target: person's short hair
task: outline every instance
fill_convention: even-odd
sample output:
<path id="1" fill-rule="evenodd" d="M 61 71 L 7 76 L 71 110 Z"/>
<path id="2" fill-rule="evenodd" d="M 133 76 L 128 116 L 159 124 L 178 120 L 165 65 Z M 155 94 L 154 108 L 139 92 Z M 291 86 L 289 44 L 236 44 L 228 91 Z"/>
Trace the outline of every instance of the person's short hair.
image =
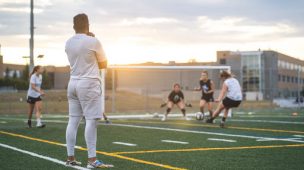
<path id="1" fill-rule="evenodd" d="M 177 85 L 180 89 L 180 84 L 176 83 L 174 83 L 173 87 L 174 89 Z"/>
<path id="2" fill-rule="evenodd" d="M 232 76 L 230 72 L 229 74 L 229 72 L 224 70 L 224 71 L 221 72 L 220 77 L 223 78 L 227 79 L 228 78 Z"/>
<path id="3" fill-rule="evenodd" d="M 203 70 L 202 73 L 205 73 L 208 77 L 209 75 L 207 70 Z"/>
<path id="4" fill-rule="evenodd" d="M 73 21 L 74 25 L 74 29 L 77 33 L 77 31 L 82 31 L 84 30 L 88 27 L 89 23 L 88 16 L 86 14 L 82 13 L 80 14 L 76 14 L 78 15 L 74 16 Z"/>

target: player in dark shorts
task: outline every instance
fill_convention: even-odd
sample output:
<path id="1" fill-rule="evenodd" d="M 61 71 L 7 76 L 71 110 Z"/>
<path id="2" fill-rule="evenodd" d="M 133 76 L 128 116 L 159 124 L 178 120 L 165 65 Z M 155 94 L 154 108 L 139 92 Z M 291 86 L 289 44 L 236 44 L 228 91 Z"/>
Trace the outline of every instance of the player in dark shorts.
<path id="1" fill-rule="evenodd" d="M 212 108 L 213 108 L 212 104 L 214 101 L 214 96 L 213 98 L 214 90 L 214 83 L 213 81 L 209 79 L 207 71 L 202 71 L 200 81 L 199 80 L 200 87 L 195 89 L 197 91 L 202 91 L 202 94 L 200 102 L 200 111 L 203 115 L 204 113 L 204 108 L 207 103 L 209 114 L 210 118 L 211 117 L 213 113 Z"/>
<path id="2" fill-rule="evenodd" d="M 166 113 L 162 119 L 162 121 L 164 121 L 168 118 L 167 117 L 174 105 L 177 105 L 181 110 L 184 117 L 187 120 L 185 107 L 184 96 L 183 92 L 181 91 L 180 86 L 178 83 L 175 83 L 173 87 L 174 88 L 171 92 L 168 97 L 167 106 L 167 108 Z"/>
<path id="3" fill-rule="evenodd" d="M 242 100 L 242 90 L 238 80 L 231 75 L 232 74 L 226 71 L 223 71 L 220 76 L 222 77 L 220 78 L 224 81 L 221 92 L 220 93 L 218 99 L 215 100 L 215 102 L 221 102 L 218 106 L 214 113 L 213 113 L 212 117 L 207 120 L 207 123 L 213 123 L 213 121 L 224 109 L 224 115 L 220 124 L 220 128 L 221 126 L 223 129 L 228 113 L 229 109 L 237 107 L 241 104 Z"/>

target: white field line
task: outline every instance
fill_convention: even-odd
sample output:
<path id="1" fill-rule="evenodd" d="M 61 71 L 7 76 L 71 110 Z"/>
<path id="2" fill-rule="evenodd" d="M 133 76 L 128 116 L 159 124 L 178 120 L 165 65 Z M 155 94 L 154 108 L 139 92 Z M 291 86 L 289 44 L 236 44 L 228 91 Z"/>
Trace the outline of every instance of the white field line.
<path id="1" fill-rule="evenodd" d="M 32 152 L 16 148 L 17 147 L 13 147 L 5 144 L 0 143 L 0 146 L 5 148 L 13 150 L 19 152 L 35 157 L 50 161 L 61 165 L 66 166 L 66 163 L 57 159 L 45 156 Z M 80 170 L 89 170 L 89 169 L 78 166 L 67 166 L 69 167 Z"/>
<path id="2" fill-rule="evenodd" d="M 190 144 L 187 142 L 178 141 L 170 140 L 161 140 L 162 142 L 169 143 L 182 144 Z"/>
<path id="3" fill-rule="evenodd" d="M 119 124 L 115 124 L 113 123 L 110 125 L 115 126 L 123 127 L 138 128 L 145 129 L 162 130 L 166 131 L 183 132 L 187 133 L 204 134 L 213 135 L 224 136 L 235 137 L 244 138 L 253 139 L 257 139 L 266 138 L 264 137 L 255 136 L 243 135 L 232 134 L 224 133 L 211 132 L 201 131 L 187 130 L 183 129 L 179 129 L 167 128 L 161 127 L 145 126 L 137 125 Z M 295 140 L 289 139 L 280 139 L 280 141 L 296 142 L 303 143 L 304 143 L 304 141 Z M 268 138 L 271 139 L 278 139 L 276 138 Z"/>
<path id="4" fill-rule="evenodd" d="M 181 129 L 165 128 L 161 127 L 145 126 L 137 125 L 119 124 L 115 124 L 113 123 L 109 125 L 112 126 L 110 125 L 115 126 L 126 127 L 137 128 L 148 129 L 161 130 L 168 131 L 183 132 L 187 133 L 204 134 L 214 135 L 223 136 L 236 137 L 252 139 L 262 139 L 266 138 L 271 139 L 283 141 L 292 142 L 304 143 L 304 141 L 300 140 L 284 139 L 272 138 L 255 136 L 243 135 L 232 134 L 224 133 L 208 132 L 204 131 L 200 131 L 188 130 Z M 68 123 L 68 121 L 54 120 L 43 120 L 43 122 L 60 123 Z M 4 118 L 0 118 L 0 119 L 9 120 L 17 120 L 26 121 L 26 119 L 22 119 Z"/>
<path id="5" fill-rule="evenodd" d="M 128 143 L 122 142 L 113 142 L 113 144 L 123 145 L 128 146 L 137 146 L 137 144 Z"/>
<path id="6" fill-rule="evenodd" d="M 283 139 L 281 138 L 262 138 L 260 139 L 255 140 L 257 141 L 280 141 Z M 287 138 L 285 139 L 294 140 L 301 140 L 301 138 Z"/>
<path id="7" fill-rule="evenodd" d="M 8 122 L 4 121 L 0 121 L 1 124 L 6 124 Z"/>
<path id="8" fill-rule="evenodd" d="M 249 120 L 235 119 L 231 119 L 228 121 L 239 122 L 248 122 L 263 123 L 270 123 L 285 124 L 299 124 L 304 125 L 304 122 L 299 122 L 283 121 L 279 121 L 263 120 Z"/>
<path id="9" fill-rule="evenodd" d="M 208 138 L 208 140 L 212 141 L 216 141 L 229 142 L 238 142 L 235 140 L 224 139 L 212 138 Z"/>
<path id="10" fill-rule="evenodd" d="M 292 135 L 295 137 L 304 138 L 304 135 Z"/>
<path id="11" fill-rule="evenodd" d="M 240 119 L 236 119 L 230 118 L 232 119 L 228 119 L 229 121 L 236 122 L 246 122 L 263 123 L 267 123 L 284 124 L 295 124 L 304 125 L 304 122 L 283 121 L 279 121 L 263 120 L 250 120 Z M 153 115 L 114 115 L 112 116 L 108 116 L 109 119 L 137 119 L 135 118 L 144 119 L 142 118 L 152 119 L 153 117 Z M 27 119 L 17 118 L 5 118 L 1 117 L 0 120 L 18 120 L 27 121 Z M 167 116 L 172 117 L 182 117 L 182 114 L 170 114 Z M 42 119 L 43 122 L 50 122 L 57 121 L 62 121 L 60 120 L 52 120 Z M 187 114 L 188 117 L 194 117 L 197 115 L 193 114 Z M 158 116 L 163 117 L 163 115 L 161 114 Z M 35 119 L 32 120 L 35 121 Z M 63 122 L 68 122 L 66 121 L 65 121 Z M 59 123 L 61 122 L 58 122 Z"/>

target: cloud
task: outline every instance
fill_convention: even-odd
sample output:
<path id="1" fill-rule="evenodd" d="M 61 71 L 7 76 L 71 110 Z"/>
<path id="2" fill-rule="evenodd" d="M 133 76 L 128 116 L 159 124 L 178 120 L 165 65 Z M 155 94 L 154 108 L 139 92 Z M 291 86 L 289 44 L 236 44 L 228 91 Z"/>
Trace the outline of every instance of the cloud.
<path id="1" fill-rule="evenodd" d="M 178 23 L 178 20 L 173 18 L 153 18 L 137 17 L 139 18 L 129 19 L 125 19 L 118 25 L 123 26 L 130 26 L 147 25 L 164 24 L 166 24 Z"/>

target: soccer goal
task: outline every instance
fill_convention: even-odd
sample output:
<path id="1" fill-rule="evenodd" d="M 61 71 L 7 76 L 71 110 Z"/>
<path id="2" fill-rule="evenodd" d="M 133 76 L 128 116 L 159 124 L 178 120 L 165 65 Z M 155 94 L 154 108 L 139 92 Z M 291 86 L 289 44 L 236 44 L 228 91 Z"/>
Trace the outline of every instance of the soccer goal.
<path id="1" fill-rule="evenodd" d="M 156 116 L 165 112 L 166 108 L 160 106 L 166 101 L 169 94 L 173 88 L 173 84 L 178 83 L 181 87 L 181 89 L 185 97 L 185 102 L 188 107 L 186 109 L 188 115 L 192 114 L 194 116 L 199 110 L 199 103 L 201 96 L 201 91 L 194 91 L 194 89 L 199 87 L 199 82 L 202 70 L 208 71 L 209 78 L 215 83 L 215 90 L 214 99 L 218 96 L 222 83 L 219 76 L 221 70 L 225 70 L 230 71 L 230 66 L 109 66 L 106 72 L 102 70 L 101 74 L 103 85 L 102 84 L 103 111 L 111 115 L 124 115 L 124 117 L 132 117 L 138 115 L 145 115 L 142 117 Z M 177 115 L 180 116 L 180 111 L 175 105 L 171 116 Z M 212 107 L 215 109 L 217 105 L 215 102 Z M 208 111 L 206 106 L 205 111 L 206 113 Z"/>

